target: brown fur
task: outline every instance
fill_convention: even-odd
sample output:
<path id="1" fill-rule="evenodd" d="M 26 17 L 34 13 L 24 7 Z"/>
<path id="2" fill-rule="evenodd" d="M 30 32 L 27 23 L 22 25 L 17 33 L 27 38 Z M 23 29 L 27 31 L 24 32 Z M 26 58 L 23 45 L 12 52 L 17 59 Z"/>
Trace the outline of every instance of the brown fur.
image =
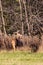
<path id="1" fill-rule="evenodd" d="M 15 49 L 16 41 L 14 37 L 11 38 L 11 43 L 13 47 L 13 48 L 15 52 Z"/>
<path id="2" fill-rule="evenodd" d="M 6 48 L 6 49 L 10 50 L 8 49 L 14 49 L 15 51 L 15 39 L 11 36 L 7 36 L 9 35 L 5 36 L 4 41 Z"/>

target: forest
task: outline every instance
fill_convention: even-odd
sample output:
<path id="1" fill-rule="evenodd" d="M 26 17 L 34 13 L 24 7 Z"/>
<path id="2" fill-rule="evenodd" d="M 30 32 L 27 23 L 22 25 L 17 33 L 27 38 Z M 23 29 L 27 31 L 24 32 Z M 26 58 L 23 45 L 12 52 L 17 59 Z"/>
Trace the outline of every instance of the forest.
<path id="1" fill-rule="evenodd" d="M 43 34 L 43 0 L 0 0 L 0 42 L 1 40 L 0 44 L 0 48 L 2 45 L 2 49 L 4 44 L 4 49 L 5 47 L 9 48 L 7 47 L 11 48 L 11 44 L 14 49 L 16 48 L 14 47 L 20 46 L 18 47 L 23 46 L 28 46 L 33 49 L 32 50 L 32 51 L 36 51 L 36 48 L 37 50 L 39 46 L 40 46 Z M 16 44 L 15 42 L 16 39 Z M 3 40 L 4 38 L 4 42 Z"/>

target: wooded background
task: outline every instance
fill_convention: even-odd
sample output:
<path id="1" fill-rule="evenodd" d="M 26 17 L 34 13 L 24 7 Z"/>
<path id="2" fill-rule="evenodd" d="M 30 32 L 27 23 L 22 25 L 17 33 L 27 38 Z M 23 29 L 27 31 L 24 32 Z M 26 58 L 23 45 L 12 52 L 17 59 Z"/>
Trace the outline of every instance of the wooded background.
<path id="1" fill-rule="evenodd" d="M 0 30 L 5 33 L 9 34 L 13 34 L 13 33 L 18 31 L 18 29 L 21 34 L 34 35 L 39 34 L 43 34 L 43 0 L 0 0 Z"/>

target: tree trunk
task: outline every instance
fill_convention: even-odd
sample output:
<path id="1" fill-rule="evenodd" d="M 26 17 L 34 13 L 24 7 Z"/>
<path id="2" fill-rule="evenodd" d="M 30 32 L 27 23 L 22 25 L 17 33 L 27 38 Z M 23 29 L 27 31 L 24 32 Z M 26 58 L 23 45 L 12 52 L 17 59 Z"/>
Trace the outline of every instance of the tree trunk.
<path id="1" fill-rule="evenodd" d="M 29 35 L 30 35 L 29 28 L 28 17 L 26 7 L 26 0 L 23 0 L 24 7 L 25 9 L 25 13 L 26 21 L 28 28 Z"/>
<path id="2" fill-rule="evenodd" d="M 24 35 L 23 23 L 22 18 L 23 20 L 22 15 L 22 5 L 21 4 L 22 0 L 19 0 L 20 10 L 20 17 L 22 24 L 22 34 Z"/>
<path id="3" fill-rule="evenodd" d="M 24 25 L 22 21 L 22 35 L 24 35 L 24 26 L 23 28 Z"/>
<path id="4" fill-rule="evenodd" d="M 1 0 L 0 1 L 0 8 L 2 20 L 2 23 L 4 34 L 6 34 L 5 23 L 3 15 L 2 5 Z"/>

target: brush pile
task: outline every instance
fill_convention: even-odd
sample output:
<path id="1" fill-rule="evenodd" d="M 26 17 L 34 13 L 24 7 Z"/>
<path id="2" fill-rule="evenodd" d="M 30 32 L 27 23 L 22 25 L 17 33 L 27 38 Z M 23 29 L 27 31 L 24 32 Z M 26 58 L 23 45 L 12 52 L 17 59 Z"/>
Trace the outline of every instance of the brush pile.
<path id="1" fill-rule="evenodd" d="M 39 51 L 38 50 L 41 44 L 41 41 L 37 35 L 32 37 L 31 36 L 27 36 L 19 34 L 19 33 L 16 35 L 13 34 L 12 36 L 10 35 L 6 35 L 0 31 L 0 51 L 2 49 L 11 50 L 11 49 L 15 50 L 15 49 L 19 48 L 20 51 L 20 49 L 23 50 L 31 50 L 33 52 Z"/>

